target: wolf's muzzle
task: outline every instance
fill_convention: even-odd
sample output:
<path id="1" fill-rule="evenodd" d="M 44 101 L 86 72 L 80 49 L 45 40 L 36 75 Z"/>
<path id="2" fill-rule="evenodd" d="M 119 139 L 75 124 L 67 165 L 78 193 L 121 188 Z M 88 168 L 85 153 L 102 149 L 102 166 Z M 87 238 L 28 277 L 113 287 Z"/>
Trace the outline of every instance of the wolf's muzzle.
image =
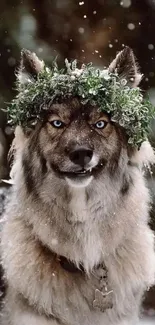
<path id="1" fill-rule="evenodd" d="M 93 155 L 93 151 L 90 149 L 82 147 L 81 147 L 79 148 L 78 148 L 70 152 L 69 157 L 70 159 L 73 163 L 82 167 L 86 166 L 91 160 Z"/>

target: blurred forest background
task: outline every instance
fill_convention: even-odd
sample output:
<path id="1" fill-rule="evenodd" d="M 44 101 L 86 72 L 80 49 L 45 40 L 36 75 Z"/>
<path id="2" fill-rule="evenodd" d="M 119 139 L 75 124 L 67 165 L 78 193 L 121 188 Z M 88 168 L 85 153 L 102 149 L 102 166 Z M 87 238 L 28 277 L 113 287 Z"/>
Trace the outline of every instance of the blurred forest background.
<path id="1" fill-rule="evenodd" d="M 5 107 L 15 94 L 14 86 L 15 78 L 15 73 L 20 61 L 20 52 L 23 47 L 35 52 L 41 58 L 45 60 L 48 65 L 50 65 L 54 57 L 58 56 L 58 60 L 62 65 L 65 58 L 72 59 L 76 58 L 81 62 L 93 62 L 93 64 L 101 68 L 108 65 L 115 56 L 117 51 L 121 50 L 126 44 L 133 49 L 141 68 L 141 71 L 144 75 L 141 86 L 144 91 L 149 93 L 151 101 L 155 104 L 155 0 L 62 0 L 0 0 L 0 109 Z M 4 112 L 0 110 L 0 179 L 8 177 L 7 158 L 7 153 L 14 134 L 7 125 L 6 116 Z M 155 290 L 151 289 L 144 305 L 148 308 L 155 308 Z M 0 189 L 0 214 L 3 212 L 5 197 L 8 189 L 1 182 Z M 148 177 L 152 193 L 155 199 L 155 186 L 154 173 Z M 151 142 L 155 148 L 155 123 L 152 123 Z M 151 213 L 151 225 L 155 230 L 155 203 Z"/>

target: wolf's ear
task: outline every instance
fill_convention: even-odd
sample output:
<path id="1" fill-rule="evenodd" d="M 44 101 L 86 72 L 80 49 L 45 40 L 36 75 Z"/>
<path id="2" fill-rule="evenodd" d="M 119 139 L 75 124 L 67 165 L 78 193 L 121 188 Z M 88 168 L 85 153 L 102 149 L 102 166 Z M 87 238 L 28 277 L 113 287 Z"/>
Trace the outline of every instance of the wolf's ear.
<path id="1" fill-rule="evenodd" d="M 32 81 L 36 80 L 38 74 L 44 67 L 44 62 L 39 59 L 36 54 L 29 51 L 30 50 L 23 49 L 21 52 L 21 57 L 20 66 L 17 73 L 17 78 L 20 84 L 25 84 L 29 82 L 30 80 Z"/>
<path id="2" fill-rule="evenodd" d="M 142 76 L 139 72 L 135 57 L 131 48 L 127 47 L 125 47 L 124 50 L 120 51 L 112 62 L 109 67 L 109 71 L 113 73 L 116 72 L 117 72 L 121 79 L 125 79 L 127 80 L 127 84 L 131 87 L 137 87 L 140 82 L 142 78 Z"/>

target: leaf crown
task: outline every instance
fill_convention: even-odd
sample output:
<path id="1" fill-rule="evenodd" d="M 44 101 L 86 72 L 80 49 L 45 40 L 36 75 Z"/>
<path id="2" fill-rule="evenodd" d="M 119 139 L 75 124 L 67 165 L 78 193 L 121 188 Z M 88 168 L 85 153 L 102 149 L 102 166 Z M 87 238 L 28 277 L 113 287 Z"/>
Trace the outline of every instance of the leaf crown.
<path id="1" fill-rule="evenodd" d="M 43 61 L 40 61 L 35 54 L 25 50 L 22 51 L 22 56 L 21 65 L 17 75 L 17 80 L 16 87 L 18 92 L 16 97 L 7 108 L 8 122 L 12 125 L 20 125 L 24 127 L 35 125 L 38 119 L 42 119 L 47 112 L 51 103 L 71 97 L 78 97 L 83 105 L 90 103 L 98 107 L 103 111 L 111 115 L 112 120 L 116 121 L 120 126 L 124 128 L 128 137 L 128 143 L 134 146 L 139 146 L 148 137 L 150 121 L 154 116 L 155 109 L 148 99 L 144 99 L 138 84 L 141 78 L 135 60 L 132 50 L 126 47 L 123 51 L 119 52 L 115 59 L 111 64 L 108 69 L 101 70 L 96 68 L 91 64 L 82 65 L 81 68 L 77 68 L 77 61 L 69 62 L 65 59 L 65 69 L 59 69 L 55 60 L 53 63 L 51 69 L 45 66 Z"/>

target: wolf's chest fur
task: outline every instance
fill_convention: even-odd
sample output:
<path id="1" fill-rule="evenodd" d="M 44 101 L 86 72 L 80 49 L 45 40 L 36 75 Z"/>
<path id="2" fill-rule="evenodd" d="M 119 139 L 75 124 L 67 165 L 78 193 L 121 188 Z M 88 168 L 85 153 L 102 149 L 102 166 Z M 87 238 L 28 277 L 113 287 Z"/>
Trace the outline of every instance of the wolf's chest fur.
<path id="1" fill-rule="evenodd" d="M 89 202 L 86 194 L 85 189 L 73 189 L 71 194 L 71 198 L 68 207 L 68 213 L 66 213 L 66 222 L 64 219 L 63 225 L 63 229 L 67 230 L 68 235 L 65 235 L 65 238 L 62 239 L 63 243 L 54 238 L 52 239 L 53 246 L 53 250 L 67 257 L 72 260 L 77 264 L 82 263 L 86 269 L 92 269 L 96 265 L 103 261 L 103 250 L 101 236 L 100 222 L 99 217 L 101 217 L 97 214 L 98 206 L 102 204 L 98 201 Z M 62 216 L 63 219 L 63 212 L 61 212 Z M 68 244 L 70 240 L 70 245 Z"/>

